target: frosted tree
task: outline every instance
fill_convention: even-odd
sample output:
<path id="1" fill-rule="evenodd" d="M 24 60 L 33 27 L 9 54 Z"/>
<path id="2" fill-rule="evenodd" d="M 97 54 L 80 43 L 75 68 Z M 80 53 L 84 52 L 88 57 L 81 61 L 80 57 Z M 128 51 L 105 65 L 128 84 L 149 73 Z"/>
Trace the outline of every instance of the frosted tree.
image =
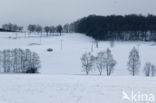
<path id="1" fill-rule="evenodd" d="M 106 52 L 102 52 L 104 51 L 100 52 L 97 54 L 96 61 L 96 65 L 99 72 L 99 75 L 102 75 L 102 73 L 106 66 L 106 62 L 107 60 L 106 56 Z"/>
<path id="2" fill-rule="evenodd" d="M 33 73 L 37 73 L 39 68 L 41 67 L 40 63 L 40 59 L 38 54 L 34 52 L 33 51 L 32 56 L 31 63 L 28 69 L 30 71 Z"/>
<path id="3" fill-rule="evenodd" d="M 7 72 L 13 72 L 12 69 L 13 62 L 12 57 L 12 51 L 11 50 L 7 50 Z"/>
<path id="4" fill-rule="evenodd" d="M 0 73 L 1 71 L 1 70 L 3 66 L 3 54 L 1 50 L 0 53 Z"/>
<path id="5" fill-rule="evenodd" d="M 151 63 L 147 62 L 149 63 L 146 63 L 144 68 L 144 72 L 146 76 L 150 76 L 151 68 L 152 64 L 151 66 Z"/>
<path id="6" fill-rule="evenodd" d="M 155 76 L 156 72 L 156 69 L 154 65 L 152 65 L 151 68 L 151 76 Z"/>
<path id="7" fill-rule="evenodd" d="M 24 70 L 24 61 L 25 63 L 24 58 L 24 50 L 20 49 L 18 51 L 18 57 L 19 55 L 18 59 L 19 65 L 19 69 L 18 67 L 19 72 L 22 72 L 23 74 Z"/>
<path id="8" fill-rule="evenodd" d="M 3 64 L 4 72 L 11 72 L 12 66 L 12 52 L 9 50 L 4 50 L 3 53 L 3 62 L 2 60 Z"/>
<path id="9" fill-rule="evenodd" d="M 16 72 L 17 72 L 18 68 L 18 49 L 14 49 L 12 53 L 13 53 L 13 66 L 12 64 L 13 68 L 13 71 Z"/>
<path id="10" fill-rule="evenodd" d="M 146 76 L 155 76 L 156 72 L 156 69 L 154 65 L 153 65 L 149 62 L 147 63 L 146 63 L 144 68 L 144 72 Z"/>
<path id="11" fill-rule="evenodd" d="M 24 72 L 25 72 L 29 69 L 27 68 L 32 68 L 30 67 L 32 60 L 32 52 L 28 49 L 27 49 L 23 52 L 25 52 L 24 55 L 24 62 L 23 66 L 24 68 Z"/>
<path id="12" fill-rule="evenodd" d="M 111 51 L 112 50 L 108 49 L 106 51 L 106 62 L 105 60 L 106 68 L 107 76 L 110 76 L 114 69 L 115 64 L 116 66 L 116 62 L 113 58 L 113 54 L 112 56 Z"/>
<path id="13" fill-rule="evenodd" d="M 7 72 L 7 54 L 6 50 L 3 50 L 3 68 L 4 70 L 2 71 Z"/>
<path id="14" fill-rule="evenodd" d="M 86 74 L 87 76 L 91 70 L 92 71 L 94 63 L 95 58 L 92 54 L 91 56 L 91 53 L 86 53 L 84 54 L 83 54 L 81 59 L 83 70 L 84 72 L 85 70 Z"/>
<path id="15" fill-rule="evenodd" d="M 134 76 L 138 73 L 140 65 L 140 58 L 138 50 L 134 47 L 131 51 L 129 55 L 129 56 L 128 60 L 129 58 L 128 65 L 128 69 L 133 76 Z"/>

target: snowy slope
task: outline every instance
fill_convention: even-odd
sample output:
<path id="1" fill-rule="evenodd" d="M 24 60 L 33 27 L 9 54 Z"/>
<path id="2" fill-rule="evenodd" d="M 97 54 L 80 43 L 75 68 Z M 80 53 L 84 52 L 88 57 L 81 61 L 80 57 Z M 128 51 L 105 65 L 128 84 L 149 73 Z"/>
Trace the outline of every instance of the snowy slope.
<path id="1" fill-rule="evenodd" d="M 147 78 L 143 76 L 142 69 L 145 62 L 149 61 L 156 65 L 155 60 L 156 62 L 156 46 L 152 46 L 153 42 L 144 43 L 146 42 L 116 42 L 113 48 L 110 47 L 110 41 L 99 42 L 99 48 L 96 48 L 94 42 L 94 51 L 93 53 L 95 56 L 98 51 L 105 50 L 109 47 L 112 51 L 114 58 L 117 62 L 115 69 L 111 77 L 102 76 L 98 76 L 98 72 L 91 73 L 91 75 L 87 76 L 80 70 L 82 70 L 80 58 L 84 52 L 90 52 L 93 40 L 93 39 L 82 34 L 64 34 L 63 36 L 47 37 L 43 36 L 41 40 L 43 44 L 39 45 L 29 45 L 35 43 L 40 43 L 40 38 L 35 34 L 32 36 L 30 36 L 22 34 L 18 34 L 18 39 L 13 38 L 17 35 L 14 33 L 0 33 L 0 50 L 7 49 L 17 48 L 21 48 L 25 49 L 28 48 L 39 53 L 41 59 L 42 67 L 40 70 L 40 74 L 31 75 L 17 74 L 0 74 L 0 103 L 136 103 L 126 100 L 122 100 L 122 91 L 129 93 L 133 90 L 134 91 L 144 93 L 150 93 L 154 94 L 156 100 L 156 89 L 155 91 L 156 83 L 156 78 Z M 135 77 L 130 76 L 127 70 L 127 63 L 129 52 L 135 45 L 137 49 L 139 44 L 139 48 L 141 59 L 142 66 L 140 69 L 140 74 Z M 47 48 L 53 48 L 54 52 L 47 52 Z M 138 103 L 149 103 L 147 102 L 135 102 Z M 62 42 L 62 50 L 61 47 L 61 40 Z"/>
<path id="2" fill-rule="evenodd" d="M 82 72 L 82 68 L 80 59 L 83 53 L 92 51 L 91 50 L 91 46 L 92 46 L 93 39 L 82 34 L 64 34 L 63 36 L 45 37 L 45 36 L 41 38 L 42 43 L 41 45 L 30 45 L 28 44 L 35 43 L 40 43 L 40 38 L 36 36 L 38 35 L 37 34 L 30 37 L 23 34 L 18 34 L 19 38 L 15 39 L 11 39 L 7 37 L 15 37 L 17 33 L 0 33 L 0 48 L 1 50 L 5 49 L 14 48 L 28 48 L 32 50 L 32 51 L 36 51 L 40 55 L 42 64 L 42 68 L 40 69 L 40 73 L 49 74 L 85 74 Z M 156 62 L 156 56 L 155 54 L 156 50 L 156 46 L 152 46 L 153 42 L 144 43 L 146 42 L 115 42 L 115 44 L 113 48 L 110 47 L 110 43 L 109 41 L 107 42 L 101 42 L 100 41 L 98 50 L 95 46 L 95 42 L 94 44 L 93 42 L 94 50 L 93 54 L 95 54 L 99 51 L 105 50 L 109 47 L 112 51 L 114 58 L 117 62 L 113 75 L 118 75 L 116 76 L 124 75 L 126 76 L 130 74 L 127 71 L 127 65 L 128 57 L 130 50 L 134 47 L 139 48 L 142 66 L 140 70 L 140 75 L 144 75 L 142 73 L 142 69 L 144 66 L 145 62 L 150 62 L 156 65 L 155 60 Z M 54 51 L 50 53 L 51 52 L 47 52 L 48 47 L 49 48 L 53 48 Z M 61 40 L 62 42 L 62 50 L 61 47 Z"/>

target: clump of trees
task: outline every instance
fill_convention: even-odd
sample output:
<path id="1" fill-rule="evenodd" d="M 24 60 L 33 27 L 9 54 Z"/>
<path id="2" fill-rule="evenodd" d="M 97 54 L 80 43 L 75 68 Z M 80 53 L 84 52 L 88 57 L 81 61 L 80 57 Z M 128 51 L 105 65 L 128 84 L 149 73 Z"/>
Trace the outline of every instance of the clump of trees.
<path id="1" fill-rule="evenodd" d="M 37 73 L 39 68 L 41 67 L 40 63 L 40 59 L 38 54 L 36 52 L 32 52 L 28 49 L 24 50 L 20 49 L 15 49 L 11 50 L 7 49 L 7 50 L 0 51 L 0 64 L 1 72 L 8 73 Z"/>
<path id="2" fill-rule="evenodd" d="M 145 16 L 141 15 L 132 14 L 130 15 L 121 16 L 123 15 L 117 15 L 103 16 L 91 15 L 87 17 L 85 17 L 73 23 L 74 27 L 74 31 L 79 33 L 83 33 L 96 39 L 97 40 L 124 40 L 126 41 L 131 40 L 136 40 L 147 41 L 156 40 L 156 16 L 152 15 Z"/>
<path id="3" fill-rule="evenodd" d="M 34 25 L 30 24 L 29 26 L 28 24 L 27 30 L 31 33 L 35 32 L 40 33 L 42 33 L 43 29 L 42 26 L 38 25 Z"/>
<path id="4" fill-rule="evenodd" d="M 9 32 L 22 32 L 23 28 L 22 26 L 18 26 L 17 24 L 7 23 L 9 24 L 4 24 L 2 25 L 2 29 Z"/>
<path id="5" fill-rule="evenodd" d="M 56 30 L 57 29 L 53 26 L 46 26 L 44 27 L 44 31 L 45 31 L 47 36 L 49 36 L 49 34 L 54 34 Z"/>
<path id="6" fill-rule="evenodd" d="M 113 54 L 112 56 L 111 51 L 112 50 L 108 49 L 105 51 L 100 52 L 97 54 L 96 61 L 96 66 L 98 69 L 100 75 L 102 75 L 104 69 L 105 70 L 106 70 L 107 77 L 108 75 L 109 77 L 114 69 L 115 64 L 116 66 L 116 62 L 113 58 Z"/>
<path id="7" fill-rule="evenodd" d="M 110 76 L 114 69 L 115 64 L 116 66 L 116 62 L 113 58 L 113 54 L 112 56 L 111 51 L 112 50 L 108 49 L 105 51 L 99 52 L 96 57 L 91 54 L 92 53 L 87 53 L 83 54 L 82 58 L 81 59 L 83 69 L 86 73 L 88 75 L 90 71 L 92 71 L 95 66 L 99 72 L 99 75 L 103 75 L 102 74 L 104 70 L 106 71 L 106 75 L 109 76 Z"/>

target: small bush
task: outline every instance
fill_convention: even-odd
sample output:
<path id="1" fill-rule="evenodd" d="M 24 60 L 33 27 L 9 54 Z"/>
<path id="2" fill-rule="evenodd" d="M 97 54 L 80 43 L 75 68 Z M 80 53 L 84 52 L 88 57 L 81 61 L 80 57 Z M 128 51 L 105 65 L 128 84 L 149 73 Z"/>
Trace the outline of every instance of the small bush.
<path id="1" fill-rule="evenodd" d="M 48 48 L 47 50 L 48 52 L 52 52 L 54 50 L 52 48 Z"/>

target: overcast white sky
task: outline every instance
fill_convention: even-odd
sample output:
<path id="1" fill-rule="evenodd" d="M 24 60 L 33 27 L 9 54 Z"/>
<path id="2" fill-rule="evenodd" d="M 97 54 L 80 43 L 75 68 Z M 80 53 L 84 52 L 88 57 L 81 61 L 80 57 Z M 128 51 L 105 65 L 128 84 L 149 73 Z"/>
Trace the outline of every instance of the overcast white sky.
<path id="1" fill-rule="evenodd" d="M 156 0 L 0 0 L 0 25 L 4 23 L 9 23 L 7 22 L 16 23 L 25 26 L 29 24 L 30 24 L 53 25 L 69 23 L 74 21 L 82 17 L 87 16 L 91 14 L 103 15 L 118 14 L 122 14 L 122 15 L 134 13 L 141 14 L 148 14 L 148 13 L 156 15 Z"/>

